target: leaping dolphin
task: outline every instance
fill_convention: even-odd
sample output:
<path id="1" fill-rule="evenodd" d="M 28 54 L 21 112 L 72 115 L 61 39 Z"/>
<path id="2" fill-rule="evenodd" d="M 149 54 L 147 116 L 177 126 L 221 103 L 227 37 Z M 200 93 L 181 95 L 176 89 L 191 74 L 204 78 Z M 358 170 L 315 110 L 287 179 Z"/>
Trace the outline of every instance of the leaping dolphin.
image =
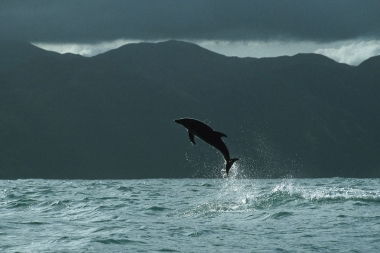
<path id="1" fill-rule="evenodd" d="M 239 158 L 234 158 L 230 159 L 229 152 L 226 146 L 221 137 L 228 137 L 223 133 L 214 131 L 211 127 L 204 123 L 198 120 L 189 118 L 180 118 L 182 119 L 173 120 L 177 123 L 185 127 L 188 131 L 189 137 L 192 143 L 195 145 L 194 136 L 196 136 L 202 140 L 209 144 L 221 152 L 226 162 L 226 172 L 228 176 L 229 171 L 233 164 Z"/>

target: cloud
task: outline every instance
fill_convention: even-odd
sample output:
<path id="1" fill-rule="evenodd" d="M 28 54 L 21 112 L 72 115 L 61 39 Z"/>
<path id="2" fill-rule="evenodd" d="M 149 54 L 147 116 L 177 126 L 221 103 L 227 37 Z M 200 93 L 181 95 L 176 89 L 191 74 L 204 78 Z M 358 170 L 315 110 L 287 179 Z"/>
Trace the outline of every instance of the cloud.
<path id="1" fill-rule="evenodd" d="M 96 43 L 121 39 L 132 40 L 163 40 L 168 39 L 201 40 L 248 41 L 306 41 L 329 42 L 339 40 L 357 39 L 361 37 L 380 38 L 380 1 L 374 0 L 359 1 L 355 0 L 331 0 L 327 1 L 315 0 L 266 1 L 258 0 L 193 0 L 189 1 L 181 0 L 162 0 L 158 1 L 138 0 L 125 1 L 121 0 L 106 1 L 102 0 L 81 1 L 73 0 L 25 1 L 14 0 L 1 2 L 0 19 L 1 28 L 0 39 L 23 40 L 43 43 Z"/>
<path id="2" fill-rule="evenodd" d="M 122 46 L 126 44 L 142 42 L 138 40 L 130 40 L 121 39 L 113 41 L 106 41 L 92 44 L 82 43 L 32 43 L 36 46 L 49 51 L 54 51 L 62 54 L 69 53 L 77 54 L 88 57 L 103 53 L 108 51 Z"/>
<path id="3" fill-rule="evenodd" d="M 358 65 L 365 60 L 369 58 L 380 54 L 380 40 L 358 41 L 340 41 L 328 43 L 319 43 L 304 41 L 295 42 L 273 41 L 268 42 L 254 41 L 241 42 L 201 40 L 189 40 L 189 42 L 197 44 L 202 47 L 220 54 L 228 56 L 249 57 L 261 58 L 264 57 L 273 57 L 287 55 L 291 56 L 300 53 L 315 53 L 324 55 L 338 62 L 353 65 Z M 130 40 L 121 39 L 117 40 L 91 44 L 83 43 L 32 43 L 35 45 L 46 50 L 53 51 L 63 54 L 68 53 L 78 54 L 89 57 L 117 48 L 126 44 L 143 42 L 140 40 Z M 160 42 L 158 40 L 149 42 Z"/>
<path id="4" fill-rule="evenodd" d="M 246 42 L 238 41 L 234 42 L 226 41 L 191 41 L 205 48 L 210 50 L 227 56 L 250 57 L 260 58 L 265 57 L 273 57 L 286 55 L 291 56 L 300 53 L 310 53 L 320 48 L 321 44 L 313 42 L 307 41 L 270 41 L 266 42 L 260 41 L 244 41 Z"/>
<path id="5" fill-rule="evenodd" d="M 347 44 L 345 44 L 339 47 L 331 48 L 322 48 L 315 51 L 315 53 L 321 54 L 333 59 L 338 62 L 342 63 L 346 63 L 350 65 L 358 65 L 365 60 L 373 56 L 380 55 L 380 40 L 372 40 L 368 41 L 353 41 Z"/>
<path id="6" fill-rule="evenodd" d="M 298 53 L 309 53 L 315 51 L 318 47 L 319 44 L 310 42 L 295 42 L 291 43 L 276 41 L 267 42 L 257 41 L 239 41 L 233 42 L 229 41 L 193 40 L 187 40 L 187 42 L 196 44 L 204 48 L 227 56 L 250 57 L 260 58 L 263 57 L 273 57 L 283 55 L 294 55 Z M 89 57 L 120 47 L 126 44 L 144 42 L 159 42 L 162 40 L 149 41 L 120 39 L 113 41 L 106 41 L 99 43 L 37 43 L 32 43 L 36 46 L 49 51 L 54 51 L 62 54 L 67 53 L 71 53 Z"/>

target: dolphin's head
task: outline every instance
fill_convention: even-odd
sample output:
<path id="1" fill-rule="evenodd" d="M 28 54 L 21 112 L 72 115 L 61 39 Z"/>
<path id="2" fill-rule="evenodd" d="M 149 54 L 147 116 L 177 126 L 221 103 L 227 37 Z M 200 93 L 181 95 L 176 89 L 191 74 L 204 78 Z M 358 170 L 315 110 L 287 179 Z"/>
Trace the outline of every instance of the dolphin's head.
<path id="1" fill-rule="evenodd" d="M 185 125 L 185 121 L 187 120 L 183 119 L 177 119 L 173 121 L 179 124 L 184 126 Z"/>

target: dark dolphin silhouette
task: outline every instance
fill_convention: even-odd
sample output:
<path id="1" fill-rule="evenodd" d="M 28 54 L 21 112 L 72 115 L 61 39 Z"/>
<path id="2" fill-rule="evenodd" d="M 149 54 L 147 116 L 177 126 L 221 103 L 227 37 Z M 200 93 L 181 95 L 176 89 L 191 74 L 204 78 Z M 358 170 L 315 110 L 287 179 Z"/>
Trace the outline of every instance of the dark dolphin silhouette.
<path id="1" fill-rule="evenodd" d="M 177 123 L 185 127 L 188 131 L 189 137 L 192 143 L 195 145 L 194 136 L 196 136 L 212 146 L 221 152 L 226 162 L 226 170 L 227 176 L 230 169 L 235 161 L 239 159 L 236 158 L 230 159 L 229 152 L 226 146 L 221 137 L 226 137 L 228 136 L 220 132 L 214 131 L 211 127 L 200 121 L 195 119 L 187 118 L 180 118 L 182 119 L 173 120 Z"/>

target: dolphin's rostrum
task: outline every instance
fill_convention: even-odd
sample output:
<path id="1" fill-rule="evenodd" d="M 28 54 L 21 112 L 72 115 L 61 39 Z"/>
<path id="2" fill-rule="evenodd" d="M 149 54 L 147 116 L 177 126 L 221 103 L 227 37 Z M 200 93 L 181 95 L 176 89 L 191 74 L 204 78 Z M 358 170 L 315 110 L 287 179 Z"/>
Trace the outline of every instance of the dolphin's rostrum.
<path id="1" fill-rule="evenodd" d="M 235 161 L 239 159 L 235 158 L 230 159 L 229 152 L 226 146 L 221 137 L 226 137 L 228 136 L 220 132 L 214 131 L 211 127 L 204 123 L 198 120 L 190 118 L 180 118 L 182 119 L 173 120 L 177 123 L 185 127 L 188 131 L 189 137 L 192 143 L 196 145 L 194 138 L 196 136 L 212 146 L 221 152 L 226 162 L 226 170 L 227 176 L 230 169 Z"/>

